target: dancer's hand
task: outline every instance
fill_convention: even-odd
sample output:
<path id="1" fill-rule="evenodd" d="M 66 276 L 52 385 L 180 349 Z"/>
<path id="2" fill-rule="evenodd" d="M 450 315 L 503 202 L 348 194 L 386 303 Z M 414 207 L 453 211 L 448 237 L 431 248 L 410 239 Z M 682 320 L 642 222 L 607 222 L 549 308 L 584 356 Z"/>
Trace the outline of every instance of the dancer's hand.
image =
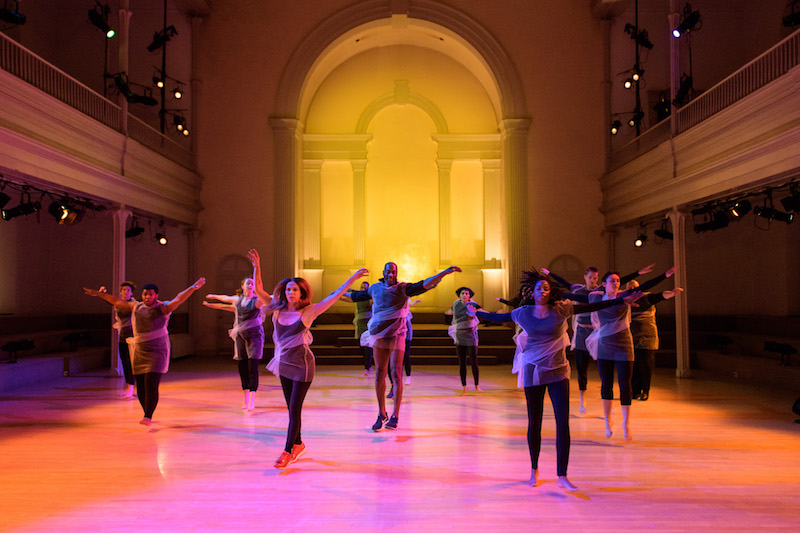
<path id="1" fill-rule="evenodd" d="M 468 302 L 465 307 L 466 307 L 466 311 L 467 315 L 471 317 L 475 317 L 477 311 L 480 307 L 474 302 Z"/>
<path id="2" fill-rule="evenodd" d="M 543 267 L 539 269 L 540 272 L 545 275 L 549 275 L 550 273 L 549 269 Z"/>
<path id="3" fill-rule="evenodd" d="M 655 265 L 655 263 L 653 263 L 643 268 L 637 272 L 639 275 L 643 275 L 648 273 L 652 271 L 652 270 Z"/>
<path id="4" fill-rule="evenodd" d="M 191 286 L 194 290 L 196 290 L 200 288 L 206 283 L 206 279 L 204 277 L 200 277 Z"/>
<path id="5" fill-rule="evenodd" d="M 356 271 L 353 277 L 354 280 L 360 278 L 369 276 L 369 270 L 366 268 L 361 268 L 357 271 Z"/>
<path id="6" fill-rule="evenodd" d="M 679 267 L 679 265 L 675 265 L 668 270 L 667 270 L 665 274 L 667 278 L 671 277 Z"/>
<path id="7" fill-rule="evenodd" d="M 673 298 L 679 293 L 683 292 L 684 290 L 685 289 L 679 287 L 672 290 L 667 290 L 662 292 L 662 295 L 664 299 L 669 299 Z"/>
<path id="8" fill-rule="evenodd" d="M 255 249 L 250 249 L 247 253 L 248 259 L 250 259 L 252 265 L 255 267 L 259 266 L 260 262 L 260 257 L 258 253 Z"/>
<path id="9" fill-rule="evenodd" d="M 623 298 L 624 303 L 630 306 L 636 306 L 635 301 L 642 297 L 644 293 L 641 291 L 634 291 Z"/>
<path id="10" fill-rule="evenodd" d="M 97 290 L 102 293 L 107 293 L 107 290 L 105 286 L 99 286 L 101 287 Z"/>
<path id="11" fill-rule="evenodd" d="M 86 295 L 94 296 L 98 296 L 106 291 L 102 291 L 83 287 L 83 289 Z"/>
<path id="12" fill-rule="evenodd" d="M 461 268 L 457 266 L 449 266 L 444 272 L 445 276 L 446 275 L 456 272 L 462 272 Z"/>

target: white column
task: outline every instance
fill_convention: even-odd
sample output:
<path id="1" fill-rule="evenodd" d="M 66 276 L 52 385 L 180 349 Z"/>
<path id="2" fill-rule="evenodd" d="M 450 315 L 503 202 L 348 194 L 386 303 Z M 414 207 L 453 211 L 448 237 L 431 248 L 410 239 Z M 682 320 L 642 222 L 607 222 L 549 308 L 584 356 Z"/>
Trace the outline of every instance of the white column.
<path id="1" fill-rule="evenodd" d="M 274 155 L 275 187 L 274 224 L 278 229 L 274 252 L 274 267 L 273 278 L 281 278 L 296 275 L 300 268 L 298 258 L 302 249 L 301 234 L 296 229 L 300 224 L 300 211 L 297 204 L 299 194 L 297 180 L 300 165 L 299 154 L 301 153 L 303 125 L 299 120 L 288 118 L 271 118 L 270 122 L 274 136 Z"/>
<path id="2" fill-rule="evenodd" d="M 515 294 L 518 289 L 518 280 L 521 272 L 530 266 L 528 255 L 529 242 L 528 237 L 529 218 L 526 210 L 528 197 L 527 140 L 531 120 L 527 118 L 504 119 L 500 125 L 502 158 L 505 183 L 505 198 L 508 247 L 506 273 L 509 285 L 509 294 Z"/>
<path id="3" fill-rule="evenodd" d="M 676 341 L 677 361 L 676 376 L 680 378 L 691 378 L 689 335 L 688 316 L 687 291 L 679 294 L 675 298 Z M 673 262 L 679 266 L 674 276 L 674 286 L 687 289 L 687 271 L 685 231 L 686 225 L 686 214 L 674 208 L 668 215 L 672 225 L 673 239 Z"/>
<path id="4" fill-rule="evenodd" d="M 365 266 L 366 220 L 366 189 L 365 174 L 367 159 L 361 160 L 351 160 L 351 164 L 353 176 L 353 265 L 360 267 Z"/>
<path id="5" fill-rule="evenodd" d="M 112 237 L 112 286 L 106 289 L 112 294 L 117 294 L 119 288 L 122 282 L 125 281 L 126 269 L 126 239 L 125 234 L 127 225 L 127 221 L 132 213 L 123 206 L 119 206 L 112 214 L 112 222 L 113 230 Z M 118 351 L 119 334 L 116 329 L 112 329 L 110 356 L 110 367 L 112 374 L 119 376 L 123 374 L 120 365 Z"/>
<path id="6" fill-rule="evenodd" d="M 452 235 L 451 224 L 451 175 L 453 160 L 440 158 L 437 159 L 438 173 L 439 215 L 439 265 L 444 266 L 451 264 L 451 252 L 450 248 Z"/>
<path id="7" fill-rule="evenodd" d="M 302 268 L 321 268 L 321 169 L 323 164 L 323 160 L 303 160 L 303 210 L 304 214 L 303 221 L 303 247 Z"/>

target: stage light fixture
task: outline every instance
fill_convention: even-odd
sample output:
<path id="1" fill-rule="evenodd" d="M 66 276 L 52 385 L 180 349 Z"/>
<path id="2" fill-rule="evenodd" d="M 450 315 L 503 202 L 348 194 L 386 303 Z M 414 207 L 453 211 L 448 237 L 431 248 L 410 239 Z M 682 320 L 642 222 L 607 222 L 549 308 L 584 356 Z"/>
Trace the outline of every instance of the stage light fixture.
<path id="1" fill-rule="evenodd" d="M 634 246 L 637 248 L 643 247 L 646 243 L 648 238 L 646 234 L 646 225 L 641 225 L 637 236 L 634 242 Z"/>
<path id="2" fill-rule="evenodd" d="M 148 87 L 144 87 L 143 94 L 137 94 L 132 90 L 125 74 L 126 73 L 116 73 L 118 74 L 108 75 L 114 80 L 114 84 L 119 92 L 119 93 L 123 95 L 128 102 L 134 104 L 142 104 L 148 106 L 154 106 L 158 104 L 158 100 L 153 97 L 151 89 Z"/>
<path id="3" fill-rule="evenodd" d="M 11 200 L 10 196 L 4 193 L 0 192 L 0 209 L 1 209 Z"/>
<path id="4" fill-rule="evenodd" d="M 142 104 L 148 106 L 154 106 L 158 104 L 158 100 L 155 99 L 152 95 L 152 93 L 149 88 L 145 88 L 143 94 L 139 95 L 134 93 L 131 97 L 125 98 L 131 103 L 137 103 Z"/>
<path id="5" fill-rule="evenodd" d="M 689 96 L 693 89 L 693 81 L 692 77 L 684 73 L 681 78 L 679 88 L 673 101 L 673 105 L 680 106 L 684 104 L 687 100 Z"/>
<path id="6" fill-rule="evenodd" d="M 132 220 L 130 228 L 126 230 L 125 235 L 126 238 L 134 238 L 139 236 L 144 233 L 145 229 L 138 224 L 138 219 L 134 217 Z"/>
<path id="7" fill-rule="evenodd" d="M 793 221 L 793 214 L 780 211 L 777 210 L 772 207 L 764 206 L 757 206 L 753 208 L 754 214 L 759 217 L 765 218 L 769 220 L 776 220 L 790 225 Z"/>
<path id="8" fill-rule="evenodd" d="M 88 10 L 88 16 L 91 23 L 105 34 L 108 39 L 111 39 L 115 34 L 115 30 L 108 24 L 110 9 L 107 3 L 104 7 L 99 1 L 96 1 L 96 6 L 92 9 Z"/>
<path id="9" fill-rule="evenodd" d="M 630 78 L 626 78 L 623 84 L 624 88 L 626 89 L 630 89 L 633 85 L 634 81 L 632 77 L 628 77 Z"/>
<path id="10" fill-rule="evenodd" d="M 790 9 L 790 13 L 782 19 L 783 25 L 787 27 L 792 27 L 800 25 L 800 0 L 795 0 L 788 6 Z"/>
<path id="11" fill-rule="evenodd" d="M 666 218 L 662 222 L 661 228 L 654 231 L 654 235 L 664 240 L 673 240 L 674 236 L 672 232 L 667 229 L 668 222 Z"/>
<path id="12" fill-rule="evenodd" d="M 752 207 L 750 202 L 747 199 L 737 201 L 729 207 L 729 212 L 731 216 L 735 219 L 739 219 L 741 218 L 750 211 Z"/>
<path id="13" fill-rule="evenodd" d="M 800 190 L 793 187 L 791 189 L 790 187 L 791 195 L 781 199 L 781 203 L 785 211 L 797 212 L 800 211 Z"/>
<path id="14" fill-rule="evenodd" d="M 167 244 L 169 242 L 165 233 L 158 232 L 155 234 L 155 238 L 158 243 L 163 246 Z"/>
<path id="15" fill-rule="evenodd" d="M 148 51 L 153 52 L 164 46 L 172 37 L 178 34 L 174 26 L 170 26 L 162 30 L 154 33 L 153 40 L 150 45 L 147 46 Z"/>
<path id="16" fill-rule="evenodd" d="M 653 48 L 653 44 L 649 39 L 648 33 L 646 29 L 638 30 L 638 28 L 632 24 L 628 23 L 625 27 L 624 31 L 640 46 L 644 48 L 651 49 Z"/>
<path id="17" fill-rule="evenodd" d="M 165 83 L 164 84 L 164 79 L 158 76 L 154 76 L 153 79 L 153 85 L 160 89 L 164 87 Z"/>
<path id="18" fill-rule="evenodd" d="M 0 215 L 2 219 L 7 221 L 20 216 L 24 216 L 38 212 L 41 208 L 41 205 L 39 201 L 33 202 L 30 201 L 22 203 L 15 207 L 10 209 L 2 209 Z"/>
<path id="19" fill-rule="evenodd" d="M 644 70 L 640 69 L 634 69 L 634 71 L 631 77 L 632 81 L 638 82 L 641 78 L 644 73 Z"/>
<path id="20" fill-rule="evenodd" d="M 713 231 L 725 228 L 729 223 L 729 219 L 723 211 L 715 211 L 707 215 L 707 219 L 705 222 L 694 225 L 694 231 L 697 233 L 701 233 L 707 231 Z"/>
<path id="21" fill-rule="evenodd" d="M 58 224 L 67 225 L 73 225 L 79 222 L 83 219 L 84 210 L 77 207 L 71 202 L 67 198 L 54 201 L 49 207 L 48 211 L 54 218 Z"/>
<path id="22" fill-rule="evenodd" d="M 644 113 L 641 111 L 636 111 L 630 119 L 629 118 L 628 125 L 631 127 L 635 127 L 641 123 L 644 117 Z"/>
<path id="23" fill-rule="evenodd" d="M 612 135 L 617 135 L 621 126 L 621 122 L 618 120 L 614 120 L 611 125 L 611 126 L 610 130 Z"/>
<path id="24" fill-rule="evenodd" d="M 19 4 L 18 0 L 5 0 L 2 9 L 0 9 L 0 20 L 7 23 L 15 25 L 23 25 L 26 21 L 26 17 L 19 12 Z M 12 7 L 8 7 L 10 3 Z"/>
<path id="25" fill-rule="evenodd" d="M 180 86 L 173 88 L 173 95 L 175 99 L 181 99 L 183 95 L 183 93 L 180 87 Z"/>
<path id="26" fill-rule="evenodd" d="M 699 11 L 693 11 L 688 1 L 684 8 L 683 18 L 678 27 L 673 29 L 672 33 L 675 38 L 679 38 L 683 34 L 698 30 L 697 25 L 700 21 L 700 15 Z"/>

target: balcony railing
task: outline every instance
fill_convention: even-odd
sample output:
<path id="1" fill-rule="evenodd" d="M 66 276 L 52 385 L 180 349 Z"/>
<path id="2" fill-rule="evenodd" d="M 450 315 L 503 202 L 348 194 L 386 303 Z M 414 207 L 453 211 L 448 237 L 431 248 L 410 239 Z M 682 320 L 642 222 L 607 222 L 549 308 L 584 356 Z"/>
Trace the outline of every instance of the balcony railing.
<path id="1" fill-rule="evenodd" d="M 137 141 L 148 148 L 187 168 L 192 168 L 192 152 L 128 113 L 128 131 L 123 131 L 122 108 L 17 43 L 4 34 L 0 32 L 0 68 L 101 123 Z"/>
<path id="2" fill-rule="evenodd" d="M 672 116 L 646 131 L 641 135 L 613 152 L 610 158 L 610 170 L 618 168 L 669 139 L 670 135 L 670 121 L 677 121 L 676 134 L 682 133 L 785 74 L 800 63 L 800 31 L 796 31 L 779 43 L 684 106 L 673 112 Z"/>

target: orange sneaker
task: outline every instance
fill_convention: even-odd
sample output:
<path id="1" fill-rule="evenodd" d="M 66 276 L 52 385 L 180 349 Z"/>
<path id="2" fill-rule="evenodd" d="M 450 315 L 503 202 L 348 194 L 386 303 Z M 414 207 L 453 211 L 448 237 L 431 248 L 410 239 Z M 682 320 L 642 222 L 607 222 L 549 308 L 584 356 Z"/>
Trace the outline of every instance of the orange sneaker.
<path id="1" fill-rule="evenodd" d="M 276 461 L 274 465 L 275 468 L 286 468 L 294 460 L 293 456 L 289 452 L 283 451 L 279 457 Z"/>
<path id="2" fill-rule="evenodd" d="M 301 457 L 306 453 L 306 449 L 305 444 L 302 443 L 293 445 L 291 454 L 294 462 Z"/>

